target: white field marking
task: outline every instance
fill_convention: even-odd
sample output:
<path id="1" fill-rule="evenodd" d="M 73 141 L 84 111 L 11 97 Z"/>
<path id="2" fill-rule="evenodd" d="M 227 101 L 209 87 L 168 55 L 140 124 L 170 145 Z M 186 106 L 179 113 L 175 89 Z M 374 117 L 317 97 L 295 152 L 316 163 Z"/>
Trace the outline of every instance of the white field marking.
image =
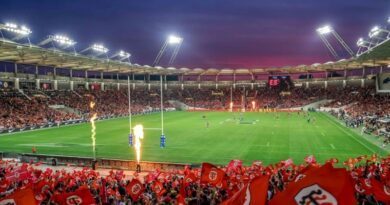
<path id="1" fill-rule="evenodd" d="M 330 145 L 332 149 L 336 149 L 334 145 L 332 144 L 330 144 Z"/>
<path id="2" fill-rule="evenodd" d="M 331 120 L 330 117 L 329 118 L 326 114 L 325 116 L 327 119 L 329 121 L 335 125 L 337 125 L 335 126 L 346 134 L 351 138 L 369 150 L 373 153 L 377 153 L 375 152 L 369 147 L 365 144 L 358 140 L 352 135 L 348 132 L 343 129 L 343 127 L 341 127 L 341 125 L 334 122 L 332 118 Z"/>
<path id="3" fill-rule="evenodd" d="M 71 144 L 65 143 L 29 143 L 27 144 L 16 144 L 16 146 L 23 146 L 30 147 L 34 146 L 39 147 L 66 147 L 79 146 L 83 146 L 88 147 L 93 146 L 89 143 Z M 96 144 L 96 146 L 99 146 L 104 144 Z"/>
<path id="4" fill-rule="evenodd" d="M 0 134 L 0 138 L 2 136 L 7 136 L 21 133 L 32 132 L 44 130 L 46 130 L 58 128 L 67 127 L 76 126 L 85 124 L 89 124 L 90 123 L 89 121 L 87 122 L 76 123 L 74 124 L 62 125 L 58 127 L 57 125 L 53 125 L 52 127 L 43 128 L 39 128 L 32 130 L 27 129 L 27 130 L 16 132 L 8 133 L 4 133 Z M 123 118 L 127 118 L 127 115 L 126 117 L 122 117 L 107 119 L 98 120 L 95 122 L 107 121 L 111 120 L 115 120 Z"/>
<path id="5" fill-rule="evenodd" d="M 265 144 L 261 145 L 250 145 L 250 147 L 267 147 L 282 148 L 287 148 L 287 145 L 270 145 L 270 143 L 266 143 L 268 144 L 263 145 Z"/>
<path id="6" fill-rule="evenodd" d="M 38 143 L 36 144 L 15 144 L 18 146 L 22 146 L 31 147 L 35 146 L 36 147 L 70 147 L 65 145 L 60 145 L 53 143 Z"/>

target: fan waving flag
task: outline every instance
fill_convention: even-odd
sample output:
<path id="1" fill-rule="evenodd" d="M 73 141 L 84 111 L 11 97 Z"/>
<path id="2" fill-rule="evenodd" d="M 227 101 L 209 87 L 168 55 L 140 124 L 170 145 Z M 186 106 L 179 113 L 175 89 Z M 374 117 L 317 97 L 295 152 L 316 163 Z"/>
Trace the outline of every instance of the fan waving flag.
<path id="1" fill-rule="evenodd" d="M 33 192 L 31 188 L 25 188 L 27 189 L 23 189 L 15 191 L 14 193 L 7 197 L 0 199 L 0 205 L 7 205 L 9 204 L 14 205 L 12 204 L 19 205 L 34 205 L 38 204 L 35 199 L 34 196 Z"/>
<path id="2" fill-rule="evenodd" d="M 195 182 L 197 179 L 196 175 L 192 172 L 189 172 L 184 178 L 184 186 L 187 186 L 191 183 Z"/>
<path id="3" fill-rule="evenodd" d="M 64 205 L 72 204 L 85 205 L 94 205 L 95 203 L 95 201 L 93 197 L 88 188 L 81 188 L 73 192 L 69 193 L 59 194 L 53 196 L 53 201 L 59 204 Z"/>
<path id="4" fill-rule="evenodd" d="M 356 204 L 356 200 L 354 196 L 353 182 L 351 177 L 345 169 L 339 169 L 333 168 L 330 164 L 326 164 L 314 172 L 308 172 L 306 176 L 297 182 L 293 182 L 287 186 L 287 189 L 278 194 L 270 201 L 270 205 L 283 205 L 281 204 L 298 205 L 304 204 L 311 205 L 317 204 L 336 205 L 351 205 Z"/>
<path id="5" fill-rule="evenodd" d="M 377 200 L 378 200 L 387 204 L 390 204 L 390 188 L 387 187 L 382 183 L 374 179 L 372 181 L 371 179 L 372 188 L 372 192 Z"/>
<path id="6" fill-rule="evenodd" d="M 235 159 L 236 160 L 231 160 L 227 166 L 227 173 L 233 172 L 238 173 L 242 172 L 241 171 L 242 165 L 243 164 L 241 160 Z"/>
<path id="7" fill-rule="evenodd" d="M 152 190 L 159 196 L 163 195 L 166 191 L 164 188 L 163 184 L 161 182 L 157 181 L 155 181 L 152 186 Z"/>
<path id="8" fill-rule="evenodd" d="M 269 180 L 269 176 L 264 175 L 266 176 L 257 177 L 252 180 L 246 185 L 242 188 L 229 199 L 228 200 L 223 202 L 222 205 L 265 205 L 267 198 L 267 192 Z"/>
<path id="9" fill-rule="evenodd" d="M 224 171 L 211 164 L 207 163 L 203 163 L 202 165 L 201 174 L 201 178 L 200 182 L 203 183 L 207 184 L 208 183 L 215 186 L 218 184 L 222 184 L 222 183 L 225 179 L 226 174 L 225 173 Z"/>
<path id="10" fill-rule="evenodd" d="M 143 185 L 139 180 L 135 179 L 133 179 L 127 186 L 126 188 L 127 192 L 131 197 L 133 200 L 134 201 L 138 200 L 139 196 L 143 193 L 144 189 Z"/>

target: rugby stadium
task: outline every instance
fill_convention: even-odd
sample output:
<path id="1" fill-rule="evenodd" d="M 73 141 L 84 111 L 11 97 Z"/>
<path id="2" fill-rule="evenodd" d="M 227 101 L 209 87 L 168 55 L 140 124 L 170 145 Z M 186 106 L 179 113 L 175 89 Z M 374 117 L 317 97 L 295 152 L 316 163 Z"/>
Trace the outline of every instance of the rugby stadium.
<path id="1" fill-rule="evenodd" d="M 14 22 L 0 22 L 0 204 L 238 204 L 280 205 L 289 204 L 330 204 L 334 205 L 375 204 L 390 205 L 390 19 L 383 20 L 371 29 L 358 31 L 364 38 L 356 39 L 356 45 L 350 46 L 343 38 L 350 39 L 330 25 L 321 25 L 310 34 L 320 40 L 322 48 L 328 56 L 328 61 L 310 64 L 227 68 L 203 68 L 174 66 L 187 39 L 179 35 L 167 35 L 162 41 L 154 61 L 147 65 L 141 65 L 134 62 L 130 53 L 124 50 L 109 49 L 99 42 L 83 46 L 67 35 L 51 33 L 35 42 L 30 36 L 36 32 L 28 26 Z"/>

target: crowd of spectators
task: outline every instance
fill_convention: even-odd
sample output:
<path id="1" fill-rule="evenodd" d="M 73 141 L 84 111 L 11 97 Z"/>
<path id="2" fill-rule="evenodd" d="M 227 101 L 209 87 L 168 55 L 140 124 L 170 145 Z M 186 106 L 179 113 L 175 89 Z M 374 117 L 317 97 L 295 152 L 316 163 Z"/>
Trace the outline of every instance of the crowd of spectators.
<path id="1" fill-rule="evenodd" d="M 97 171 L 86 168 L 80 170 L 41 168 L 39 164 L 19 164 L 14 161 L 0 161 L 0 202 L 4 199 L 12 199 L 20 191 L 31 190 L 32 194 L 30 201 L 35 199 L 37 204 L 65 204 L 71 195 L 74 203 L 84 200 L 84 204 L 137 204 L 141 205 L 168 204 L 186 204 L 190 205 L 207 204 L 214 205 L 219 204 L 231 198 L 237 193 L 244 189 L 245 185 L 256 177 L 265 177 L 266 185 L 262 193 L 256 193 L 256 195 L 264 195 L 267 204 L 275 198 L 289 188 L 290 184 L 297 184 L 305 175 L 309 176 L 327 166 L 331 167 L 339 161 L 331 159 L 322 165 L 316 162 L 314 156 L 308 156 L 303 164 L 294 164 L 291 159 L 270 165 L 263 165 L 260 161 L 256 161 L 250 166 L 243 166 L 241 160 L 233 160 L 228 165 L 212 169 L 217 171 L 223 177 L 220 184 L 215 184 L 204 180 L 205 169 L 186 167 L 182 170 L 164 171 L 157 170 L 147 173 L 135 173 L 127 177 L 122 170 L 112 170 L 104 176 Z M 338 197 L 350 197 L 360 205 L 368 205 L 372 204 L 383 205 L 390 203 L 390 195 L 385 191 L 390 189 L 390 158 L 381 158 L 374 155 L 348 159 L 344 164 L 347 173 L 344 177 L 351 183 L 345 188 L 352 191 L 350 196 L 344 194 Z M 327 173 L 333 187 L 346 186 L 342 183 L 338 184 L 336 180 L 345 180 L 341 178 L 332 178 L 332 173 Z M 325 182 L 319 178 L 312 181 L 320 184 Z M 24 198 L 29 197 L 25 193 Z M 329 187 L 327 192 L 331 192 Z"/>
<path id="2" fill-rule="evenodd" d="M 283 91 L 272 88 L 244 88 L 238 86 L 234 89 L 226 88 L 204 88 L 168 89 L 164 90 L 164 107 L 170 107 L 170 100 L 182 102 L 191 108 L 196 108 L 216 110 L 228 110 L 232 101 L 234 109 L 243 109 L 250 110 L 268 108 L 275 108 L 279 109 L 300 107 L 322 99 L 334 99 L 325 106 L 335 108 L 342 108 L 338 114 L 344 120 L 348 126 L 357 127 L 366 122 L 367 130 L 377 130 L 385 127 L 377 123 L 378 119 L 390 117 L 390 96 L 383 96 L 375 93 L 374 88 L 347 87 L 343 88 L 331 88 L 327 89 L 316 87 L 309 88 L 299 87 L 293 87 Z M 7 129 L 20 128 L 28 126 L 38 126 L 42 124 L 84 118 L 88 118 L 91 111 L 90 102 L 95 102 L 94 112 L 100 117 L 109 117 L 122 116 L 128 114 L 128 89 L 116 90 L 94 90 L 76 89 L 78 90 L 45 91 L 33 92 L 25 91 L 26 96 L 22 95 L 17 91 L 7 90 L 0 91 L 2 109 L 0 109 L 0 129 Z M 135 88 L 131 92 L 132 113 L 142 113 L 148 111 L 160 110 L 160 89 Z M 51 109 L 51 105 L 63 105 L 72 109 Z M 371 121 L 367 121 L 369 115 Z"/>
<path id="3" fill-rule="evenodd" d="M 345 122 L 346 126 L 356 128 L 362 129 L 362 133 L 374 134 L 376 135 L 383 136 L 383 146 L 386 146 L 390 141 L 390 96 L 376 93 L 374 88 L 348 87 L 340 91 L 341 94 L 332 96 L 333 101 L 325 106 L 337 109 L 330 112 Z"/>

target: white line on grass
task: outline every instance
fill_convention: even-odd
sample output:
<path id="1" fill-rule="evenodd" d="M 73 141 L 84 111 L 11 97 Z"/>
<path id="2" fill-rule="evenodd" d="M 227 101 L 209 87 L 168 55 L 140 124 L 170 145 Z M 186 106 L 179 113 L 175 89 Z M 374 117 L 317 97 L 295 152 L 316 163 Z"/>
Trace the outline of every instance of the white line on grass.
<path id="1" fill-rule="evenodd" d="M 340 126 L 342 125 L 335 123 L 337 122 L 332 121 L 334 120 L 332 119 L 326 115 L 325 114 L 325 118 L 333 124 L 337 126 L 336 127 L 342 131 L 346 134 L 351 138 L 369 150 L 373 153 L 377 153 L 374 151 L 369 147 L 368 146 L 357 139 L 352 135 L 348 132 L 343 129 L 344 128 Z"/>
<path id="2" fill-rule="evenodd" d="M 334 145 L 332 144 L 330 144 L 330 145 L 332 149 L 336 149 Z"/>

